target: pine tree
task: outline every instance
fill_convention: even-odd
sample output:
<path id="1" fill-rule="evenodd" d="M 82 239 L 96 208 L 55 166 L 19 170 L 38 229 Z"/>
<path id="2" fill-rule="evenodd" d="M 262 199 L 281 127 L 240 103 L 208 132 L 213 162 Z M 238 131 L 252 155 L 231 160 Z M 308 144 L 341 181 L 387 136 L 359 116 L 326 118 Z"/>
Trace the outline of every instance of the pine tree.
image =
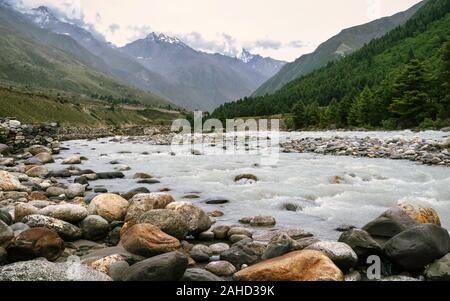
<path id="1" fill-rule="evenodd" d="M 339 103 L 334 97 L 323 113 L 323 116 L 321 120 L 322 127 L 331 127 L 336 128 L 341 126 L 341 122 L 340 107 Z"/>
<path id="2" fill-rule="evenodd" d="M 404 69 L 397 78 L 393 86 L 394 91 L 393 92 L 394 97 L 389 108 L 392 113 L 394 113 L 400 126 L 405 127 L 411 127 L 419 124 L 428 116 L 429 106 L 429 97 L 426 91 L 427 87 L 426 73 L 422 63 L 415 59 L 413 59 Z"/>
<path id="3" fill-rule="evenodd" d="M 305 109 L 306 111 L 305 105 L 303 101 L 298 101 L 294 107 L 292 111 L 293 115 L 294 128 L 296 129 L 300 129 L 306 127 L 307 125 L 305 115 Z"/>
<path id="4" fill-rule="evenodd" d="M 349 112 L 348 123 L 354 126 L 372 126 L 376 125 L 374 121 L 373 114 L 373 110 L 376 109 L 375 105 L 374 94 L 369 87 L 366 86 L 359 96 L 356 99 L 352 105 Z"/>
<path id="5" fill-rule="evenodd" d="M 315 101 L 307 106 L 305 110 L 305 118 L 307 125 L 312 126 L 318 126 L 320 122 L 320 110 L 318 102 Z"/>

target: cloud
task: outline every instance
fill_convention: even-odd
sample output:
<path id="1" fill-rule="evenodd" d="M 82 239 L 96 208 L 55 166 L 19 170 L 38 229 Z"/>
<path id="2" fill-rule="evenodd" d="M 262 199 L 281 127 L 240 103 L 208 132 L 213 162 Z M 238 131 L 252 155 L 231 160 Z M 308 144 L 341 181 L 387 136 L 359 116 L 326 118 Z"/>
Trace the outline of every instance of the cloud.
<path id="1" fill-rule="evenodd" d="M 220 53 L 231 56 L 236 56 L 240 50 L 238 41 L 230 35 L 226 33 L 221 33 L 216 35 L 216 38 L 212 39 L 207 39 L 202 36 L 199 32 L 193 32 L 186 34 L 181 34 L 175 35 L 185 43 L 191 47 L 205 52 L 214 53 Z"/>
<path id="2" fill-rule="evenodd" d="M 144 25 L 142 26 L 128 26 L 127 25 L 126 30 L 128 33 L 127 35 L 128 37 L 127 41 L 128 40 L 131 42 L 135 40 L 144 38 L 153 31 L 150 25 Z"/>
<path id="3" fill-rule="evenodd" d="M 294 48 L 300 48 L 307 47 L 308 45 L 308 43 L 306 43 L 300 40 L 294 40 L 296 41 L 292 41 L 288 43 L 288 46 Z"/>
<path id="4" fill-rule="evenodd" d="M 249 49 L 256 48 L 269 49 L 273 49 L 277 50 L 281 48 L 283 44 L 282 42 L 269 39 L 260 39 L 262 40 L 258 40 L 251 42 L 249 42 L 246 48 L 251 48 Z"/>

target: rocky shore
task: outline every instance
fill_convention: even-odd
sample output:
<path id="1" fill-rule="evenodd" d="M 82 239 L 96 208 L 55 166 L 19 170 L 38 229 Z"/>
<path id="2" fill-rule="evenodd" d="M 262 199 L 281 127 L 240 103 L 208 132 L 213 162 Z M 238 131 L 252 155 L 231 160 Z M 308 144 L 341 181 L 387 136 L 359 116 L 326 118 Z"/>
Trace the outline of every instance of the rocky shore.
<path id="1" fill-rule="evenodd" d="M 313 153 L 325 155 L 362 157 L 377 158 L 384 158 L 398 160 L 409 160 L 429 165 L 433 165 L 450 166 L 450 138 L 445 142 L 437 142 L 433 140 L 427 140 L 416 138 L 408 140 L 401 138 L 378 139 L 369 137 L 363 138 L 341 137 L 334 137 L 332 138 L 305 138 L 280 144 L 284 152 L 309 153 Z"/>
<path id="2" fill-rule="evenodd" d="M 83 162 L 96 159 L 86 154 L 60 158 L 60 142 L 52 138 L 50 142 L 44 138 L 45 144 L 36 144 L 23 147 L 2 147 L 0 161 L 0 281 L 32 280 L 149 281 L 287 281 L 360 281 L 369 280 L 402 281 L 450 280 L 450 237 L 448 231 L 441 227 L 441 221 L 435 210 L 406 203 L 391 208 L 359 229 L 351 225 L 343 225 L 334 231 L 343 232 L 337 241 L 323 241 L 301 229 L 277 229 L 277 221 L 272 216 L 243 216 L 238 223 L 216 225 L 215 218 L 224 215 L 219 206 L 227 201 L 219 199 L 208 200 L 210 206 L 218 205 L 217 210 L 207 212 L 190 202 L 176 200 L 168 189 L 153 191 L 138 185 L 158 181 L 150 175 L 152 170 L 137 170 L 132 177 L 138 187 L 128 191 L 110 191 L 94 185 L 96 180 L 119 181 L 126 176 L 119 170 L 100 172 L 83 168 Z M 258 181 L 253 175 L 236 175 L 235 181 Z M 67 167 L 60 170 L 50 170 L 48 164 L 56 161 Z M 447 153 L 440 148 L 441 160 L 448 165 Z M 438 145 L 426 144 L 428 150 L 438 151 Z M 150 136 L 164 138 L 165 133 L 155 132 Z"/>

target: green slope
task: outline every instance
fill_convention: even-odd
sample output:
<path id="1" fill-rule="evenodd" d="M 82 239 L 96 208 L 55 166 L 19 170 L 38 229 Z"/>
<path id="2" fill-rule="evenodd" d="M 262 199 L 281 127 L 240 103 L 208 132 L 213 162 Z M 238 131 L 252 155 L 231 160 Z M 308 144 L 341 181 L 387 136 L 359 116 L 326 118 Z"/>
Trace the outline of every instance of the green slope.
<path id="1" fill-rule="evenodd" d="M 382 36 L 398 26 L 403 24 L 427 2 L 423 1 L 403 12 L 399 13 L 392 16 L 379 19 L 366 24 L 361 25 L 346 29 L 322 44 L 312 53 L 304 55 L 293 62 L 285 65 L 276 75 L 271 78 L 255 91 L 253 96 L 262 96 L 266 94 L 272 94 L 289 82 L 324 66 L 329 62 L 337 60 L 356 51 L 372 40 Z"/>
<path id="2" fill-rule="evenodd" d="M 129 125 L 140 125 L 163 124 L 169 123 L 175 119 L 180 118 L 180 113 L 172 112 L 161 111 L 157 109 L 139 106 L 122 106 L 118 105 L 114 106 L 106 102 L 96 101 L 88 101 L 49 96 L 41 92 L 24 92 L 23 89 L 13 89 L 0 86 L 0 117 L 14 117 L 25 123 L 44 122 L 58 122 L 64 126 L 95 127 L 116 126 L 121 127 Z"/>
<path id="3" fill-rule="evenodd" d="M 168 101 L 160 97 L 128 85 L 114 79 L 108 75 L 89 66 L 94 66 L 104 67 L 104 63 L 86 50 L 69 37 L 52 33 L 34 26 L 16 16 L 9 10 L 0 8 L 0 82 L 6 82 L 10 85 L 19 85 L 43 89 L 47 89 L 47 93 L 54 94 L 65 92 L 75 95 L 84 96 L 97 95 L 120 101 L 138 101 L 150 105 L 167 105 Z"/>
<path id="4" fill-rule="evenodd" d="M 395 29 L 381 38 L 374 40 L 355 53 L 334 63 L 330 63 L 325 67 L 289 83 L 271 96 L 247 98 L 220 107 L 214 112 L 213 116 L 221 118 L 229 118 L 239 116 L 259 116 L 291 112 L 295 104 L 300 100 L 307 104 L 316 103 L 320 106 L 326 106 L 335 98 L 343 110 L 347 110 L 366 86 L 378 91 L 383 101 L 390 101 L 392 95 L 387 95 L 394 80 L 411 58 L 411 54 L 425 65 L 431 79 L 436 79 L 441 68 L 441 48 L 450 35 L 450 0 L 431 0 L 423 7 L 404 25 Z M 443 98 L 442 94 L 435 97 Z M 389 106 L 385 102 L 381 105 Z M 438 95 L 440 90 L 436 89 Z"/>

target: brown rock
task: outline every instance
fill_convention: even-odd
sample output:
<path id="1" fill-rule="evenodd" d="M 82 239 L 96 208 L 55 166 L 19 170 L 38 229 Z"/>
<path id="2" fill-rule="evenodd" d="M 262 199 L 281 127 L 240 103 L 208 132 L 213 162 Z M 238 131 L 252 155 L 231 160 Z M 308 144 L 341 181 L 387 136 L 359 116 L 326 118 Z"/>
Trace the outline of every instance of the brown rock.
<path id="1" fill-rule="evenodd" d="M 43 200 L 47 201 L 48 199 L 42 192 L 34 191 L 29 195 L 29 198 L 28 198 L 30 201 L 35 200 Z"/>
<path id="2" fill-rule="evenodd" d="M 149 257 L 178 250 L 182 247 L 181 246 L 180 242 L 175 238 L 164 233 L 157 227 L 153 225 L 144 223 L 135 225 L 128 229 L 122 236 L 120 243 L 126 250 L 134 254 Z"/>
<path id="3" fill-rule="evenodd" d="M 26 203 L 18 203 L 15 207 L 14 213 L 15 221 L 16 222 L 21 222 L 23 218 L 29 215 L 37 214 L 39 210 L 39 209 L 35 207 L 30 204 Z"/>
<path id="4" fill-rule="evenodd" d="M 130 200 L 130 205 L 127 211 L 125 221 L 136 220 L 144 213 L 147 211 L 155 209 L 163 209 L 170 203 L 175 202 L 174 198 L 170 195 L 166 193 L 141 193 L 133 196 Z"/>
<path id="5" fill-rule="evenodd" d="M 432 208 L 425 208 L 409 203 L 404 203 L 397 206 L 401 209 L 412 218 L 412 219 L 421 224 L 425 224 L 429 223 L 434 224 L 441 226 L 441 225 L 440 219 L 436 211 Z"/>
<path id="6" fill-rule="evenodd" d="M 52 155 L 46 152 L 42 152 L 34 156 L 36 159 L 43 163 L 43 164 L 52 163 L 54 162 Z"/>
<path id="7" fill-rule="evenodd" d="M 88 210 L 90 215 L 99 215 L 109 221 L 120 221 L 124 220 L 129 204 L 127 200 L 118 195 L 110 193 L 107 193 L 96 196 L 89 205 Z"/>
<path id="8" fill-rule="evenodd" d="M 0 190 L 7 191 L 26 191 L 27 189 L 26 187 L 22 185 L 18 179 L 8 172 L 6 171 L 0 171 Z"/>
<path id="9" fill-rule="evenodd" d="M 8 249 L 8 253 L 14 260 L 28 260 L 40 257 L 45 257 L 47 260 L 52 261 L 56 260 L 62 253 L 64 249 L 64 242 L 55 231 L 45 228 L 33 228 L 24 231 L 15 238 L 12 241 Z"/>
<path id="10" fill-rule="evenodd" d="M 344 276 L 342 272 L 324 253 L 316 251 L 305 250 L 293 252 L 265 261 L 259 263 L 242 270 L 234 274 L 235 281 L 344 281 Z"/>

